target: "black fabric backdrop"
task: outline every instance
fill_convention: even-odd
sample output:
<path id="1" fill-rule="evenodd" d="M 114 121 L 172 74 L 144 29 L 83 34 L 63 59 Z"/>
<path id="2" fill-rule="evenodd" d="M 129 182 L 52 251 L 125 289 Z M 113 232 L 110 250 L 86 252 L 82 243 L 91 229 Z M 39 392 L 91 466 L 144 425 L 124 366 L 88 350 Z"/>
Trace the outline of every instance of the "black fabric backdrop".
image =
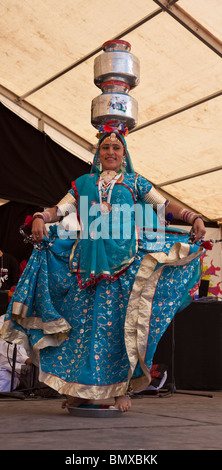
<path id="1" fill-rule="evenodd" d="M 11 200 L 41 206 L 50 206 L 58 202 L 71 186 L 71 181 L 75 179 L 84 173 L 88 173 L 90 169 L 90 165 L 76 157 L 64 149 L 47 136 L 36 129 L 2 105 L 0 103 L 0 122 L 1 174 L 0 197 Z"/>
<path id="2" fill-rule="evenodd" d="M 19 262 L 29 257 L 31 246 L 25 245 L 19 232 L 19 228 L 23 223 L 26 216 L 42 208 L 54 205 L 64 196 L 71 186 L 71 182 L 81 175 L 90 171 L 90 165 L 76 157 L 57 144 L 49 137 L 39 131 L 12 112 L 0 103 L 0 197 L 11 201 L 0 207 L 0 249 L 14 255 Z"/>

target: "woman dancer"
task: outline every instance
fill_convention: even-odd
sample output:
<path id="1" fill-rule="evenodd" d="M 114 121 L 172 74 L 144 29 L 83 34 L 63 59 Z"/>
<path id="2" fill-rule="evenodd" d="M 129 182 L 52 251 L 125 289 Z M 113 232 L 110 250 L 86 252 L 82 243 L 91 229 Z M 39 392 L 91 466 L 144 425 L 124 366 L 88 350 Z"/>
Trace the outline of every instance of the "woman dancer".
<path id="1" fill-rule="evenodd" d="M 97 150 L 90 174 L 83 175 L 72 183 L 72 187 L 65 197 L 55 206 L 33 216 L 32 233 L 36 248 L 33 253 L 17 287 L 7 313 L 3 336 L 7 340 L 21 342 L 40 368 L 40 380 L 68 397 L 63 406 L 76 406 L 94 400 L 103 400 L 114 396 L 114 406 L 124 412 L 130 408 L 130 391 L 148 387 L 152 361 L 158 342 L 177 311 L 181 310 L 189 304 L 200 280 L 203 249 L 195 243 L 205 235 L 204 223 L 200 215 L 189 212 L 163 198 L 146 179 L 134 172 L 124 136 L 126 132 L 122 125 L 111 128 L 107 125 L 101 128 Z M 67 231 L 62 237 L 57 225 L 50 226 L 49 232 L 45 224 L 57 222 L 72 212 L 76 212 L 81 227 L 74 240 Z M 193 243 L 190 242 L 190 236 L 187 232 L 171 230 L 163 225 L 163 208 L 166 219 L 184 220 L 192 225 L 194 234 Z"/>

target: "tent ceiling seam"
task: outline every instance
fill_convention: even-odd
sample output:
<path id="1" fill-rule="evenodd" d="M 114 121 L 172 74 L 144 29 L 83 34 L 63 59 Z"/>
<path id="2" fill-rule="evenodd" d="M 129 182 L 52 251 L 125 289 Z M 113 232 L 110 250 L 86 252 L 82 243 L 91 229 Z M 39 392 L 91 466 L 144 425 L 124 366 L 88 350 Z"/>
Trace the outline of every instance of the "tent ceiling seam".
<path id="1" fill-rule="evenodd" d="M 162 183 L 161 183 L 154 185 L 158 188 L 168 185 L 170 185 L 179 182 L 194 178 L 204 175 L 214 172 L 222 170 L 222 165 L 220 166 L 206 170 L 205 170 L 192 174 L 182 177 L 172 180 L 166 181 Z"/>
<path id="2" fill-rule="evenodd" d="M 188 110 L 194 107 L 202 104 L 205 102 L 209 101 L 218 97 L 222 95 L 222 90 L 219 90 L 209 95 L 186 105 L 180 108 L 178 108 L 170 112 L 160 116 L 140 125 L 129 131 L 129 134 L 131 134 L 147 127 L 174 116 L 178 114 Z"/>

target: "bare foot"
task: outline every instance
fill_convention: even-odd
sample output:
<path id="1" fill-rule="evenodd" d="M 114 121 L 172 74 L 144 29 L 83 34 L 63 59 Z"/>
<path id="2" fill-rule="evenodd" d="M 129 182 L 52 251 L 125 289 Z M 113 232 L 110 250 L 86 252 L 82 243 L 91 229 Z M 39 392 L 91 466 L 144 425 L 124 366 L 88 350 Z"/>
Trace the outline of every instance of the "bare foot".
<path id="1" fill-rule="evenodd" d="M 83 404 L 89 404 L 90 402 L 90 400 L 82 398 L 74 397 L 70 397 L 68 398 L 62 402 L 62 408 L 71 407 L 77 407 Z"/>
<path id="2" fill-rule="evenodd" d="M 108 407 L 112 409 L 115 408 L 119 408 L 120 411 L 125 412 L 129 410 L 131 406 L 131 400 L 129 396 L 124 395 L 122 396 L 115 397 L 115 401 L 114 406 L 113 406 Z"/>

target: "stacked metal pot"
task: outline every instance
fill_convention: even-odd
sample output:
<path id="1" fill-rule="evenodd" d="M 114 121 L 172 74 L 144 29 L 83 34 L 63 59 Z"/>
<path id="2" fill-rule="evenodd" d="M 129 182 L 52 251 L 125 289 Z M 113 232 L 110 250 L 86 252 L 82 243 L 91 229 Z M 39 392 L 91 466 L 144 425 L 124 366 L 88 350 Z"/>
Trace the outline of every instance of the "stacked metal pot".
<path id="1" fill-rule="evenodd" d="M 95 58 L 94 65 L 94 84 L 102 90 L 102 94 L 92 100 L 91 111 L 91 124 L 98 129 L 108 121 L 112 120 L 116 120 L 121 122 L 127 126 L 129 130 L 135 127 L 137 123 L 138 109 L 137 101 L 129 95 L 129 91 L 139 84 L 139 80 L 140 68 L 139 61 L 131 52 L 131 46 L 128 42 L 121 40 L 115 40 L 104 43 L 103 48 L 103 53 Z"/>

